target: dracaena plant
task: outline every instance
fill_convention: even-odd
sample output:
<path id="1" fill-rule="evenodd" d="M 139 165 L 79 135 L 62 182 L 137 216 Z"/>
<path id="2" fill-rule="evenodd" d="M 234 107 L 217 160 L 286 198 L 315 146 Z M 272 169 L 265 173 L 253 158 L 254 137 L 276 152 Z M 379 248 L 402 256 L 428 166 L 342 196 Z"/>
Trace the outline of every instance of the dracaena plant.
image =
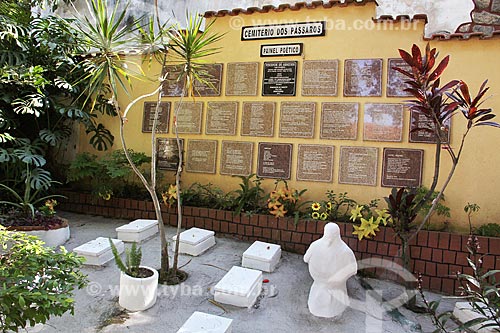
<path id="1" fill-rule="evenodd" d="M 481 126 L 500 127 L 498 123 L 492 121 L 495 116 L 491 109 L 482 106 L 488 88 L 486 79 L 475 96 L 471 95 L 468 85 L 463 80 L 454 80 L 441 84 L 441 76 L 448 66 L 450 57 L 446 56 L 438 62 L 438 52 L 428 44 L 424 51 L 414 44 L 410 52 L 400 49 L 399 54 L 410 68 L 410 71 L 397 67 L 393 68 L 408 78 L 405 82 L 408 86 L 405 90 L 414 98 L 406 102 L 408 109 L 426 117 L 429 126 L 416 128 L 413 131 L 424 131 L 431 132 L 435 138 L 434 176 L 426 194 L 417 198 L 415 189 L 405 188 L 394 188 L 391 193 L 386 199 L 391 220 L 391 225 L 402 242 L 401 255 L 405 268 L 409 269 L 410 262 L 409 243 L 427 222 L 439 203 L 444 192 L 452 178 L 463 153 L 463 149 L 467 138 L 472 129 Z M 447 142 L 448 134 L 447 124 L 451 118 L 461 114 L 465 118 L 466 124 L 465 129 L 458 146 L 454 147 Z M 440 189 L 437 190 L 440 171 L 441 154 L 444 150 L 450 157 L 452 164 L 451 168 Z M 414 223 L 418 213 L 431 198 L 436 190 L 438 193 L 426 215 L 419 224 Z M 411 297 L 408 303 L 412 308 L 415 304 L 415 297 Z"/>
<path id="2" fill-rule="evenodd" d="M 466 139 L 472 129 L 479 126 L 500 127 L 498 123 L 491 121 L 496 116 L 490 108 L 482 107 L 486 93 L 489 89 L 486 79 L 475 96 L 471 95 L 468 85 L 463 80 L 453 80 L 441 86 L 441 76 L 447 67 L 450 57 L 446 55 L 436 67 L 438 54 L 436 49 L 428 44 L 423 55 L 418 45 L 413 45 L 411 54 L 403 50 L 399 50 L 400 56 L 411 67 L 411 72 L 398 68 L 393 68 L 408 77 L 406 91 L 415 98 L 407 102 L 408 109 L 423 115 L 428 119 L 431 126 L 423 128 L 415 128 L 414 131 L 423 130 L 432 132 L 436 139 L 435 163 L 433 180 L 428 192 L 416 203 L 414 208 L 418 211 L 429 200 L 436 188 L 440 174 L 440 164 L 442 145 L 452 161 L 452 167 L 440 190 L 430 210 L 415 231 L 413 237 L 429 219 L 440 200 L 452 177 L 461 158 Z M 446 143 L 447 133 L 447 122 L 459 113 L 465 118 L 467 124 L 457 149 Z"/>

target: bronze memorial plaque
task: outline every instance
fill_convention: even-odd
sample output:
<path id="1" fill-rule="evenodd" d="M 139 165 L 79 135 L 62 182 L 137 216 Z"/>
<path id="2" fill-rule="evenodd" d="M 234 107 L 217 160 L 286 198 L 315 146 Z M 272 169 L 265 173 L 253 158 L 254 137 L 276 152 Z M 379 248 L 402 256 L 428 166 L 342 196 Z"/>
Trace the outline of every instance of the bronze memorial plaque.
<path id="1" fill-rule="evenodd" d="M 201 134 L 202 111 L 203 107 L 203 102 L 182 102 L 181 108 L 178 114 L 177 121 L 178 129 L 178 133 L 187 134 Z M 179 102 L 174 103 L 174 108 L 177 108 Z"/>
<path id="2" fill-rule="evenodd" d="M 188 140 L 186 156 L 186 171 L 190 172 L 199 173 L 209 173 L 213 174 L 216 172 L 217 140 Z"/>
<path id="3" fill-rule="evenodd" d="M 177 170 L 179 161 L 179 151 L 176 138 L 157 138 L 157 168 L 165 170 Z M 181 145 L 181 149 L 184 145 L 184 140 L 180 138 Z"/>
<path id="4" fill-rule="evenodd" d="M 410 122 L 410 126 L 409 141 L 415 143 L 436 143 L 436 136 L 434 132 L 434 123 L 422 113 L 414 111 L 411 111 Z M 445 128 L 447 135 L 444 139 L 443 143 L 450 143 L 450 135 L 451 119 L 448 119 L 445 124 Z"/>
<path id="5" fill-rule="evenodd" d="M 160 107 L 157 124 L 156 133 L 160 133 L 164 134 L 169 132 L 170 107 L 171 103 L 169 102 L 161 102 Z M 143 133 L 151 133 L 157 104 L 156 102 L 144 102 L 142 130 Z"/>
<path id="6" fill-rule="evenodd" d="M 207 64 L 203 66 L 199 75 L 205 82 L 195 81 L 194 87 L 194 91 L 195 95 L 200 96 L 221 96 L 221 88 L 222 72 L 223 64 L 216 63 L 214 64 Z"/>
<path id="7" fill-rule="evenodd" d="M 276 103 L 272 102 L 243 102 L 241 126 L 241 136 L 253 136 L 274 137 L 274 124 Z"/>
<path id="8" fill-rule="evenodd" d="M 334 146 L 326 145 L 312 145 L 298 144 L 298 151 L 297 180 L 304 181 L 332 182 L 333 176 Z"/>
<path id="9" fill-rule="evenodd" d="M 381 184 L 384 187 L 419 187 L 421 184 L 422 174 L 423 158 L 424 150 L 406 149 L 384 148 L 383 153 L 382 179 Z"/>
<path id="10" fill-rule="evenodd" d="M 227 66 L 226 89 L 226 96 L 256 96 L 258 87 L 258 75 L 259 63 L 255 62 L 248 62 L 246 63 L 228 63 Z"/>
<path id="11" fill-rule="evenodd" d="M 320 137 L 322 139 L 353 140 L 357 140 L 358 124 L 359 103 L 338 103 L 326 102 L 322 103 L 322 107 Z"/>
<path id="12" fill-rule="evenodd" d="M 260 142 L 258 148 L 258 161 L 257 176 L 264 178 L 290 179 L 291 175 L 291 166 L 292 144 L 271 143 L 264 143 Z"/>
<path id="13" fill-rule="evenodd" d="M 314 134 L 314 130 L 316 107 L 316 102 L 282 102 L 281 104 L 279 137 L 313 138 Z"/>
<path id="14" fill-rule="evenodd" d="M 397 67 L 411 73 L 412 69 L 404 60 L 396 58 L 388 59 L 388 63 L 387 76 L 388 76 L 387 83 L 387 89 L 386 93 L 388 97 L 408 97 L 413 95 L 403 90 L 410 87 L 406 83 L 410 78 L 397 71 L 392 67 Z"/>
<path id="15" fill-rule="evenodd" d="M 272 62 L 264 62 L 264 71 L 262 89 L 262 96 L 295 96 L 296 92 L 297 72 L 298 61 L 274 61 Z"/>
<path id="16" fill-rule="evenodd" d="M 352 147 L 342 146 L 340 149 L 340 160 L 339 183 L 346 184 L 376 186 L 377 180 L 378 156 L 378 148 L 372 147 Z"/>
<path id="17" fill-rule="evenodd" d="M 247 176 L 252 173 L 253 151 L 253 142 L 222 141 L 220 167 L 220 174 L 227 175 Z"/>
<path id="18" fill-rule="evenodd" d="M 338 72 L 339 60 L 305 60 L 303 63 L 302 90 L 302 96 L 337 96 L 338 94 L 337 90 L 338 84 Z"/>
<path id="19" fill-rule="evenodd" d="M 182 69 L 182 65 L 167 65 L 163 68 L 162 75 L 167 74 L 166 79 L 163 83 L 162 90 L 162 96 L 168 96 L 177 97 L 182 95 L 183 88 L 185 83 L 185 76 L 183 79 L 179 79 Z"/>
<path id="20" fill-rule="evenodd" d="M 403 104 L 370 103 L 366 103 L 364 113 L 364 141 L 380 141 L 401 142 L 402 140 L 403 124 Z"/>
<path id="21" fill-rule="evenodd" d="M 205 133 L 211 135 L 211 134 L 220 135 L 236 135 L 236 124 L 237 118 L 238 102 L 207 102 L 206 124 L 206 128 Z"/>
<path id="22" fill-rule="evenodd" d="M 346 59 L 344 67 L 344 96 L 363 97 L 378 97 L 382 96 L 382 59 Z"/>

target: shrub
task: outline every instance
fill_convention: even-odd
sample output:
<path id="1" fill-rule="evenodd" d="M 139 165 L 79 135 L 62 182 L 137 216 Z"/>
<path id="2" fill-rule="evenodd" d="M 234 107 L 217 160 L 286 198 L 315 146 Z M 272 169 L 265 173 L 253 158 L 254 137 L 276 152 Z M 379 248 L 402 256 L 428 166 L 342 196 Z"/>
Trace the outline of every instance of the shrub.
<path id="1" fill-rule="evenodd" d="M 12 330 L 17 332 L 19 328 L 25 328 L 28 324 L 32 326 L 38 323 L 45 323 L 52 315 L 60 316 L 69 310 L 73 315 L 74 307 L 74 300 L 71 294 L 76 288 L 80 289 L 86 285 L 86 277 L 78 270 L 84 260 L 72 253 L 67 252 L 62 246 L 58 253 L 53 248 L 45 247 L 43 242 L 34 237 L 21 232 L 7 231 L 0 225 L 0 282 L 2 286 L 0 290 L 0 331 L 5 332 Z"/>

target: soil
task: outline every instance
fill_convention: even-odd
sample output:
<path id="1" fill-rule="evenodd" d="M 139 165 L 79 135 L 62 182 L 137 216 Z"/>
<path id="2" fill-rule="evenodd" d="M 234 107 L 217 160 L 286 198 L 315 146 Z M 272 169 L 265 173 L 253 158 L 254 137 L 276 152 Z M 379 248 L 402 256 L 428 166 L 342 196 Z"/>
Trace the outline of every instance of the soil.
<path id="1" fill-rule="evenodd" d="M 177 269 L 174 273 L 174 269 L 169 269 L 165 277 L 160 274 L 159 282 L 160 284 L 171 285 L 175 285 L 179 284 L 183 282 L 188 278 L 188 274 L 184 271 Z"/>
<path id="2" fill-rule="evenodd" d="M 150 277 L 154 274 L 151 270 L 146 268 L 140 267 L 137 275 L 136 278 L 146 278 Z"/>

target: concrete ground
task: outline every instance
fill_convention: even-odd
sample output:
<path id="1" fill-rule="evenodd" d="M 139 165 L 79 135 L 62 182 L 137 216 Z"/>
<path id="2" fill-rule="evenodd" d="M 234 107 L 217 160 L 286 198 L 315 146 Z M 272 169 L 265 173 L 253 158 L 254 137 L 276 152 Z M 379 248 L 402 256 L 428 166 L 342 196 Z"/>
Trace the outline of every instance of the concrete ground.
<path id="1" fill-rule="evenodd" d="M 274 333 L 289 332 L 311 333 L 344 332 L 386 332 L 390 333 L 405 332 L 432 332 L 434 328 L 428 316 L 415 314 L 399 307 L 402 316 L 395 318 L 386 311 L 387 307 L 379 302 L 362 286 L 359 276 L 353 277 L 348 281 L 348 291 L 351 298 L 351 305 L 338 320 L 313 317 L 307 309 L 307 298 L 312 281 L 301 255 L 283 252 L 280 264 L 274 273 L 264 273 L 264 279 L 268 279 L 269 283 L 264 284 L 263 291 L 256 304 L 251 308 L 242 308 L 214 303 L 212 290 L 215 285 L 233 265 L 240 265 L 242 254 L 250 244 L 242 241 L 227 238 L 215 237 L 218 244 L 199 257 L 180 256 L 180 264 L 189 275 L 188 280 L 179 286 L 160 286 L 156 305 L 143 312 L 129 313 L 118 306 L 119 271 L 113 261 L 102 267 L 84 266 L 83 272 L 88 275 L 90 283 L 85 289 L 77 291 L 75 295 L 76 304 L 74 317 L 69 313 L 51 319 L 48 323 L 31 328 L 30 332 L 176 332 L 195 310 L 233 319 L 233 332 L 270 332 Z M 70 213 L 61 214 L 70 221 L 71 238 L 65 245 L 68 251 L 99 236 L 116 237 L 115 228 L 131 221 Z M 143 265 L 158 267 L 160 258 L 159 236 L 142 243 Z M 385 298 L 392 299 L 400 295 L 403 289 L 397 284 L 374 279 L 364 279 L 377 290 L 382 290 Z M 453 300 L 444 299 L 442 308 L 446 310 L 453 308 Z M 167 227 L 168 237 L 174 235 L 176 229 Z M 442 296 L 434 294 L 428 294 L 432 300 Z"/>

